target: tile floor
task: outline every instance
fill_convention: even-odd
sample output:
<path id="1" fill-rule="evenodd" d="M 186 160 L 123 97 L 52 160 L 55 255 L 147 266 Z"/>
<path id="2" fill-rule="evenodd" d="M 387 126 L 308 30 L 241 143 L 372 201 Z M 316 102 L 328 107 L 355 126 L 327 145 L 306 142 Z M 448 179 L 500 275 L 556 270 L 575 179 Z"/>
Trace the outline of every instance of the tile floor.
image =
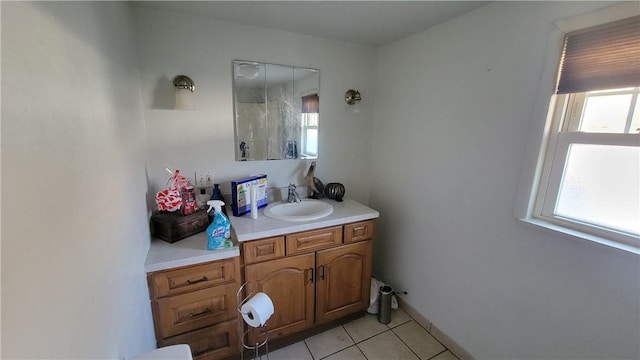
<path id="1" fill-rule="evenodd" d="M 379 323 L 376 315 L 367 314 L 363 317 L 313 336 L 292 345 L 270 352 L 268 360 L 389 360 L 393 359 L 432 360 L 457 360 L 457 358 L 422 327 L 401 309 L 392 310 L 391 322 L 386 325 Z M 261 357 L 266 360 L 266 355 Z"/>

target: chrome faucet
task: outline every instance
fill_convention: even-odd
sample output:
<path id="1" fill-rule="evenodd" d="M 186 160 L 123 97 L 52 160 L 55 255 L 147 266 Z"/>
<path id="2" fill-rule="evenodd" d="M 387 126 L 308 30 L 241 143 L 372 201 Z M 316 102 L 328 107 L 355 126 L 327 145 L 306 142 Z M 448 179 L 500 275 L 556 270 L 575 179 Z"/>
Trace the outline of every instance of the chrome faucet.
<path id="1" fill-rule="evenodd" d="M 296 185 L 292 183 L 290 183 L 288 187 L 288 196 L 287 201 L 288 203 L 301 202 L 300 196 L 297 194 L 296 189 Z"/>

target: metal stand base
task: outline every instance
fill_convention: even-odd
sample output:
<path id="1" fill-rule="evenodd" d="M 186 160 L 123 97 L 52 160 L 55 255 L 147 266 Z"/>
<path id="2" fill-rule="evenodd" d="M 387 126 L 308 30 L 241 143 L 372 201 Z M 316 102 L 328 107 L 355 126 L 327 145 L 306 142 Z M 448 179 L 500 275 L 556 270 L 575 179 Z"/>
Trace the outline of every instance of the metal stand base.
<path id="1" fill-rule="evenodd" d="M 268 339 L 268 333 L 265 326 L 258 327 L 260 336 L 260 337 L 265 339 L 253 345 L 249 345 L 245 343 L 245 339 L 252 328 L 250 328 L 243 332 L 244 324 L 243 313 L 241 309 L 242 305 L 248 301 L 255 293 L 252 292 L 243 298 L 241 298 L 241 293 L 249 282 L 244 282 L 241 286 L 236 294 L 238 306 L 237 307 L 239 322 L 238 320 L 239 331 L 241 334 L 240 338 L 241 352 L 241 360 L 244 360 L 244 350 L 253 350 L 254 354 L 253 360 L 262 360 L 262 356 L 267 355 L 265 359 L 269 360 Z M 265 351 L 261 356 L 260 354 L 260 348 L 264 347 Z"/>

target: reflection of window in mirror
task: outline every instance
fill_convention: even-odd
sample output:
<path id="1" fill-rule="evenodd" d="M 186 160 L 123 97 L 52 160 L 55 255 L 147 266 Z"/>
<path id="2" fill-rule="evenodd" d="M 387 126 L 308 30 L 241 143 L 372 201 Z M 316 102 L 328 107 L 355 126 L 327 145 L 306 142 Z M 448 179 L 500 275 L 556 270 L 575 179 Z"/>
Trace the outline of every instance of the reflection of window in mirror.
<path id="1" fill-rule="evenodd" d="M 302 97 L 302 135 L 301 158 L 313 158 L 317 157 L 318 141 L 318 130 L 319 108 L 319 97 L 317 93 L 308 95 Z"/>

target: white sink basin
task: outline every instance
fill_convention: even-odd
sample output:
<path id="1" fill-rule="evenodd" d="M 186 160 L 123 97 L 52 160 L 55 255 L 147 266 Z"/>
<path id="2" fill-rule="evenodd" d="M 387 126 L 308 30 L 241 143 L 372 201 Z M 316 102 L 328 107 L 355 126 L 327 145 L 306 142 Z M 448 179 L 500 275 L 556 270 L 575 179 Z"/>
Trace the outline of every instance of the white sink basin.
<path id="1" fill-rule="evenodd" d="M 289 221 L 307 221 L 319 219 L 329 215 L 333 212 L 333 206 L 330 204 L 322 201 L 310 199 L 304 199 L 298 203 L 277 203 L 268 205 L 264 212 L 265 216 L 275 219 Z"/>

